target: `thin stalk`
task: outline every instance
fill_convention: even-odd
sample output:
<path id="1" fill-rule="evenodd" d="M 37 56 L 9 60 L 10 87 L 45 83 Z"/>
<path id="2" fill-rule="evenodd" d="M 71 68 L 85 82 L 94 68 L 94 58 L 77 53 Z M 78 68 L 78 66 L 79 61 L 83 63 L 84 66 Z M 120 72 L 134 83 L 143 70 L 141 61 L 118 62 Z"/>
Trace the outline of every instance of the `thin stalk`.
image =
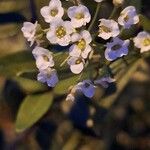
<path id="1" fill-rule="evenodd" d="M 101 4 L 99 3 L 98 2 L 95 14 L 91 23 L 89 27 L 88 26 L 88 31 L 92 31 L 91 30 L 97 18 L 97 17 Z"/>
<path id="2" fill-rule="evenodd" d="M 118 10 L 118 7 L 114 6 L 112 13 L 110 15 L 109 19 L 110 19 L 114 18 Z"/>
<path id="3" fill-rule="evenodd" d="M 69 55 L 60 65 L 60 67 L 64 66 L 66 62 L 67 62 L 70 57 Z"/>

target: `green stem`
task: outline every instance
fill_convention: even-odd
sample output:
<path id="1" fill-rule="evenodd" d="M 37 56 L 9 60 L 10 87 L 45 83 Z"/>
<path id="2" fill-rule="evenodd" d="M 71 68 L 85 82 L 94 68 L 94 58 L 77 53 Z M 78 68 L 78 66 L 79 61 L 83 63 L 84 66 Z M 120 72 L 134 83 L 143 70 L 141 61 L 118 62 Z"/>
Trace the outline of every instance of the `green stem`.
<path id="1" fill-rule="evenodd" d="M 91 30 L 97 18 L 97 17 L 101 4 L 99 3 L 98 2 L 95 14 L 91 23 L 89 27 L 88 26 L 88 31 L 92 31 Z"/>
<path id="2" fill-rule="evenodd" d="M 60 67 L 64 66 L 66 62 L 67 62 L 70 57 L 69 55 L 60 65 Z"/>
<path id="3" fill-rule="evenodd" d="M 118 10 L 118 7 L 114 6 L 112 13 L 110 15 L 109 19 L 110 19 L 114 18 Z"/>

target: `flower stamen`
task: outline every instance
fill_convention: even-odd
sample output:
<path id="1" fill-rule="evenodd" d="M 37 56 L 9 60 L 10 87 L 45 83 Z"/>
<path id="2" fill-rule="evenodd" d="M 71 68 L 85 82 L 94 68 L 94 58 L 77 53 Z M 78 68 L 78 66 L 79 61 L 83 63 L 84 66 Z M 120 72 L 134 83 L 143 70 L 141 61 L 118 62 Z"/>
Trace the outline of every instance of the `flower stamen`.
<path id="1" fill-rule="evenodd" d="M 66 29 L 62 26 L 61 26 L 57 28 L 56 31 L 56 35 L 59 39 L 63 38 L 66 34 Z"/>

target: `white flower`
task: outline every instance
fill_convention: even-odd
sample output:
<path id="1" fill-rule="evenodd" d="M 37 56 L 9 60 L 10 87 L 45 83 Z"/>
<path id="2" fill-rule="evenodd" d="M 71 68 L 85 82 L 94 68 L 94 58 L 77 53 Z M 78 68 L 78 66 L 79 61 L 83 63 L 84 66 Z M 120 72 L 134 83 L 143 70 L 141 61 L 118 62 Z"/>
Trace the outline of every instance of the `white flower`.
<path id="1" fill-rule="evenodd" d="M 114 82 L 116 80 L 110 77 L 104 77 L 100 79 L 94 81 L 94 84 L 98 85 L 102 85 L 104 88 L 108 88 L 108 84 Z"/>
<path id="2" fill-rule="evenodd" d="M 47 33 L 47 38 L 50 42 L 50 43 L 54 44 L 58 44 L 62 46 L 66 46 L 69 45 L 69 44 L 71 40 L 71 36 L 69 35 L 73 32 L 73 28 L 70 22 L 69 21 L 57 20 L 55 22 L 54 20 L 51 24 L 50 29 Z"/>
<path id="3" fill-rule="evenodd" d="M 118 58 L 119 57 L 121 57 L 128 54 L 128 52 L 129 40 L 125 40 L 125 41 L 122 40 L 117 37 L 115 37 L 112 42 L 106 44 L 106 48 L 107 47 L 105 51 L 105 58 L 110 61 L 112 61 Z"/>
<path id="4" fill-rule="evenodd" d="M 31 42 L 30 46 L 32 46 L 35 40 L 36 29 L 38 24 L 37 23 L 37 22 L 34 24 L 30 22 L 24 22 L 22 29 L 21 29 L 25 38 L 27 39 L 27 41 Z"/>
<path id="5" fill-rule="evenodd" d="M 82 56 L 82 58 L 86 59 L 89 53 L 89 51 L 90 53 L 92 49 L 90 45 L 89 46 L 90 42 L 91 44 L 92 38 L 90 34 L 87 30 L 82 31 L 79 35 L 78 33 L 74 33 L 72 36 L 72 42 L 77 42 L 71 46 L 69 50 L 69 55 L 73 57 L 78 57 Z"/>
<path id="6" fill-rule="evenodd" d="M 118 19 L 118 23 L 123 26 L 123 27 L 128 29 L 129 27 L 130 29 L 131 25 L 136 24 L 139 22 L 139 17 L 136 12 L 136 10 L 134 6 L 129 6 L 125 8 L 121 13 L 119 18 Z"/>
<path id="7" fill-rule="evenodd" d="M 141 53 L 145 52 L 150 50 L 150 34 L 147 32 L 143 31 L 143 32 L 138 33 L 137 37 L 135 37 L 134 40 L 133 38 L 134 44 L 136 47 L 141 49 Z"/>
<path id="8" fill-rule="evenodd" d="M 55 87 L 58 82 L 58 78 L 57 73 L 55 69 L 48 68 L 44 70 L 40 70 L 40 72 L 37 77 L 37 80 L 43 83 L 48 83 L 46 84 L 50 87 Z"/>
<path id="9" fill-rule="evenodd" d="M 76 88 L 76 90 L 78 90 L 82 92 L 86 97 L 91 98 L 94 96 L 95 92 L 95 88 L 96 88 L 90 80 L 85 80 L 79 83 L 75 86 Z"/>
<path id="10" fill-rule="evenodd" d="M 93 0 L 97 2 L 102 2 L 104 0 Z"/>
<path id="11" fill-rule="evenodd" d="M 74 95 L 70 93 L 70 94 L 67 95 L 66 100 L 67 101 L 74 101 L 75 99 Z"/>
<path id="12" fill-rule="evenodd" d="M 115 36 L 119 35 L 120 31 L 119 32 L 119 27 L 117 22 L 113 20 L 101 19 L 100 20 L 99 31 L 99 35 L 98 36 L 106 40 L 110 38 L 111 37 L 117 37 Z"/>
<path id="13" fill-rule="evenodd" d="M 35 47 L 32 52 L 32 53 L 34 56 L 36 60 L 36 64 L 38 69 L 43 70 L 49 67 L 53 67 L 54 65 L 53 56 L 52 58 L 52 53 L 48 50 L 41 47 Z"/>
<path id="14" fill-rule="evenodd" d="M 122 5 L 124 2 L 124 0 L 113 0 L 113 4 L 116 6 Z"/>
<path id="15" fill-rule="evenodd" d="M 76 57 L 71 57 L 68 59 L 68 63 L 70 66 L 71 71 L 75 74 L 77 74 L 81 73 L 84 67 L 85 61 L 84 63 L 84 59 Z"/>
<path id="16" fill-rule="evenodd" d="M 78 5 L 80 6 L 74 6 L 69 8 L 68 11 L 68 15 L 71 20 L 72 26 L 76 28 L 78 28 L 82 26 L 84 26 L 88 23 L 90 22 L 91 18 L 91 16 L 89 11 L 87 7 L 83 5 Z"/>
<path id="17" fill-rule="evenodd" d="M 49 6 L 44 6 L 41 10 L 41 14 L 44 18 L 47 23 L 51 23 L 54 19 L 61 19 L 64 13 L 64 9 L 63 8 L 60 0 L 51 0 L 49 4 Z"/>

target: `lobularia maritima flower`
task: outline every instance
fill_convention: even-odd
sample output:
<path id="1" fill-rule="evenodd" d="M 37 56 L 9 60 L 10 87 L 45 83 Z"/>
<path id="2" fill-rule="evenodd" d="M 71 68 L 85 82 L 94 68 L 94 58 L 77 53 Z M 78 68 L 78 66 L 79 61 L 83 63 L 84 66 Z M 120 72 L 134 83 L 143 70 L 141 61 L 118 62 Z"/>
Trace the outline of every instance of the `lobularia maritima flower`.
<path id="1" fill-rule="evenodd" d="M 100 19 L 99 29 L 99 33 L 98 36 L 106 40 L 110 38 L 111 37 L 117 37 L 115 36 L 119 35 L 120 32 L 119 27 L 117 22 L 111 19 Z"/>
<path id="2" fill-rule="evenodd" d="M 95 92 L 95 88 L 96 88 L 93 83 L 89 80 L 85 80 L 83 81 L 78 83 L 75 88 L 77 89 L 75 90 L 78 90 L 82 92 L 86 97 L 91 98 L 94 96 Z"/>
<path id="3" fill-rule="evenodd" d="M 36 60 L 36 65 L 39 70 L 43 70 L 49 67 L 53 67 L 54 65 L 53 57 L 51 52 L 48 50 L 41 47 L 35 47 L 32 52 L 32 53 Z"/>
<path id="4" fill-rule="evenodd" d="M 104 0 L 93 0 L 96 2 L 102 2 Z"/>
<path id="5" fill-rule="evenodd" d="M 124 2 L 124 0 L 113 0 L 113 4 L 116 6 L 119 6 L 123 4 Z"/>
<path id="6" fill-rule="evenodd" d="M 70 41 L 71 43 L 71 34 L 72 34 L 74 30 L 72 26 L 70 21 L 64 21 L 60 19 L 61 20 L 57 19 L 59 20 L 56 20 L 52 22 L 51 23 L 49 31 L 47 33 L 47 38 L 50 42 L 52 44 L 58 44 L 62 46 L 66 46 L 69 45 Z"/>
<path id="7" fill-rule="evenodd" d="M 90 31 L 85 30 L 82 30 L 80 34 L 78 33 L 74 33 L 72 36 L 72 42 L 74 42 L 76 43 L 72 45 L 69 49 L 69 55 L 73 57 L 80 57 L 80 56 L 85 59 L 88 57 L 89 51 L 90 53 L 92 49 L 90 45 L 89 46 L 90 42 L 91 44 L 92 38 L 89 32 Z"/>
<path id="8" fill-rule="evenodd" d="M 114 40 L 113 41 L 106 44 L 105 57 L 107 60 L 112 61 L 118 58 L 128 54 L 128 50 L 129 42 L 131 41 L 127 40 L 124 41 L 122 40 L 117 37 L 116 37 L 112 39 Z"/>
<path id="9" fill-rule="evenodd" d="M 49 6 L 44 6 L 41 10 L 41 15 L 44 17 L 45 21 L 45 22 L 50 23 L 56 19 L 57 21 L 57 19 L 61 19 L 64 14 L 64 10 L 62 6 L 62 4 L 60 0 L 51 0 L 49 4 Z"/>
<path id="10" fill-rule="evenodd" d="M 148 32 L 144 31 L 139 33 L 138 33 L 137 37 L 136 37 L 133 39 L 135 47 L 139 48 L 141 53 L 145 52 L 150 51 L 150 34 Z"/>
<path id="11" fill-rule="evenodd" d="M 131 26 L 132 25 L 137 24 L 139 21 L 139 17 L 136 12 L 136 10 L 134 6 L 130 6 L 126 7 L 120 14 L 120 17 L 118 19 L 118 23 L 125 28 L 129 29 Z"/>
<path id="12" fill-rule="evenodd" d="M 70 70 L 75 74 L 77 74 L 81 73 L 84 68 L 85 62 L 83 58 L 79 57 L 70 57 L 67 62 L 68 62 L 69 66 L 70 66 Z"/>
<path id="13" fill-rule="evenodd" d="M 95 80 L 94 83 L 96 85 L 100 85 L 104 87 L 104 88 L 108 88 L 110 82 L 111 83 L 115 81 L 116 80 L 110 77 L 102 77 L 102 78 Z"/>
<path id="14" fill-rule="evenodd" d="M 74 6 L 69 8 L 67 12 L 70 19 L 71 19 L 71 23 L 74 28 L 78 28 L 84 26 L 88 23 L 89 23 L 91 19 L 91 15 L 87 7 L 83 5 L 78 5 L 80 6 Z"/>
<path id="15" fill-rule="evenodd" d="M 30 41 L 30 46 L 32 46 L 33 45 L 35 41 L 35 37 L 37 26 L 38 25 L 36 21 L 35 24 L 34 24 L 30 22 L 24 22 L 22 29 L 21 29 L 25 38 L 26 38 L 29 43 Z"/>
<path id="16" fill-rule="evenodd" d="M 56 70 L 49 67 L 43 70 L 40 70 L 40 72 L 37 77 L 37 80 L 43 83 L 48 83 L 46 84 L 50 87 L 55 87 L 59 80 L 58 79 L 57 73 Z"/>

